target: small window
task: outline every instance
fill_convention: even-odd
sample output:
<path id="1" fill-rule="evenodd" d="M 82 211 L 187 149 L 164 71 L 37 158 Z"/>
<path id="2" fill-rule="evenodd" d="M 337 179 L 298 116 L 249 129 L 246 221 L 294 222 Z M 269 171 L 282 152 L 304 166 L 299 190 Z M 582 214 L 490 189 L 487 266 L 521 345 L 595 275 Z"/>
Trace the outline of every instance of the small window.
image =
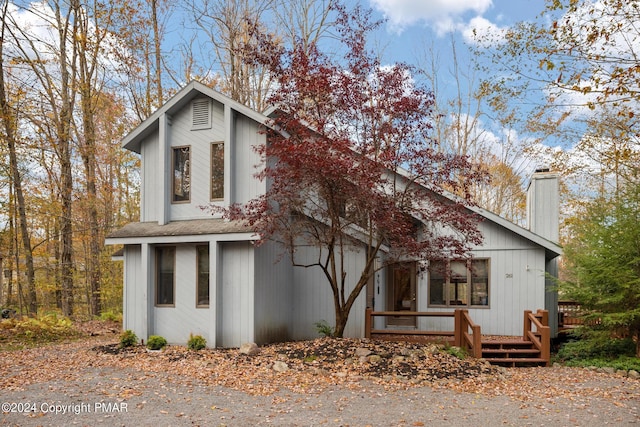
<path id="1" fill-rule="evenodd" d="M 473 259 L 471 260 L 459 260 L 447 262 L 439 261 L 431 262 L 429 269 L 429 306 L 489 306 L 489 259 Z"/>
<path id="2" fill-rule="evenodd" d="M 192 103 L 192 129 L 195 130 L 203 129 L 207 129 L 211 128 L 211 113 L 210 100 L 206 98 L 195 99 Z"/>
<path id="3" fill-rule="evenodd" d="M 173 148 L 173 181 L 172 185 L 173 191 L 172 198 L 172 202 L 188 202 L 190 199 L 190 186 L 191 182 L 190 175 L 190 147 L 179 147 Z"/>
<path id="4" fill-rule="evenodd" d="M 175 282 L 175 247 L 157 247 L 155 251 L 156 271 L 156 300 L 155 302 L 157 306 L 174 306 Z"/>
<path id="5" fill-rule="evenodd" d="M 211 146 L 211 200 L 220 200 L 224 199 L 224 142 L 214 142 Z"/>
<path id="6" fill-rule="evenodd" d="M 209 249 L 209 245 L 199 245 L 197 248 L 197 296 L 196 307 L 209 307 L 209 284 L 210 270 Z"/>

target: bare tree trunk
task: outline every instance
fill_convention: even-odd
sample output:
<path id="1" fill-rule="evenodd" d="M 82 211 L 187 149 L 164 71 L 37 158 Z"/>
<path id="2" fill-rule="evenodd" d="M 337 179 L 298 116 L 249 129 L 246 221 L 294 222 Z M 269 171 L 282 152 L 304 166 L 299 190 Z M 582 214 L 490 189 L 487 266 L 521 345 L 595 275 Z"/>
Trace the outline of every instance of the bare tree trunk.
<path id="1" fill-rule="evenodd" d="M 73 118 L 73 98 L 72 93 L 73 77 L 75 73 L 75 62 L 76 56 L 75 45 L 70 63 L 68 56 L 68 37 L 74 37 L 76 32 L 74 27 L 71 36 L 69 33 L 72 10 L 63 20 L 59 4 L 54 5 L 55 17 L 58 28 L 59 43 L 60 93 L 61 108 L 57 122 L 57 152 L 60 163 L 61 186 L 60 193 L 62 212 L 60 220 L 61 236 L 61 272 L 62 310 L 64 315 L 69 316 L 73 315 L 74 302 L 73 287 L 74 283 L 73 276 L 73 239 L 72 216 L 72 196 L 73 186 L 71 140 L 71 126 Z M 50 95 L 52 100 L 56 97 Z"/>
<path id="2" fill-rule="evenodd" d="M 25 261 L 27 281 L 28 299 L 28 308 L 29 314 L 33 315 L 37 314 L 37 305 L 32 247 L 27 222 L 24 196 L 22 188 L 22 179 L 18 165 L 15 134 L 16 119 L 8 103 L 4 75 L 3 52 L 5 28 L 5 19 L 7 12 L 8 2 L 4 2 L 2 10 L 2 26 L 0 36 L 0 114 L 2 121 L 9 151 L 10 168 L 14 191 L 17 204 L 16 207 L 19 223 L 20 234 L 25 255 Z"/>
<path id="3" fill-rule="evenodd" d="M 94 85 L 94 80 L 96 76 L 96 67 L 100 50 L 101 42 L 107 31 L 100 33 L 100 22 L 94 23 L 95 34 L 88 34 L 92 27 L 89 23 L 88 11 L 84 10 L 78 1 L 74 0 L 71 5 L 75 11 L 77 30 L 79 37 L 73 37 L 78 53 L 78 72 L 80 103 L 83 128 L 82 135 L 78 136 L 80 151 L 85 170 L 87 211 L 89 232 L 88 243 L 89 249 L 86 261 L 86 273 L 89 286 L 89 302 L 90 314 L 96 316 L 101 313 L 101 294 L 100 285 L 102 277 L 100 258 L 103 241 L 99 225 L 98 214 L 98 202 L 96 182 L 96 147 L 97 141 L 95 120 L 98 92 Z M 98 11 L 94 10 L 94 14 L 98 15 Z M 92 40 L 93 44 L 89 44 L 88 40 Z"/>
<path id="4" fill-rule="evenodd" d="M 158 0 L 151 0 L 151 9 L 153 33 L 154 44 L 155 70 L 156 90 L 157 101 L 156 99 L 157 106 L 161 106 L 163 102 L 162 73 L 162 65 L 161 42 L 161 34 L 158 21 Z"/>

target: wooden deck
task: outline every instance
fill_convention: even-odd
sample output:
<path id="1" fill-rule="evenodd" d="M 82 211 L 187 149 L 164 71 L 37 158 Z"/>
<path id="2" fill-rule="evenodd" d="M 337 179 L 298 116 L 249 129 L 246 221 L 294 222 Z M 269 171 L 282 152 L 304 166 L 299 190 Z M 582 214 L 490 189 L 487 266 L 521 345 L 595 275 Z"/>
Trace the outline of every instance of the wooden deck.
<path id="1" fill-rule="evenodd" d="M 417 342 L 438 342 L 461 347 L 474 357 L 483 358 L 493 364 L 505 366 L 549 366 L 550 360 L 550 329 L 548 325 L 548 311 L 539 309 L 536 313 L 529 311 L 524 311 L 523 337 L 483 337 L 480 325 L 476 325 L 469 316 L 468 310 L 457 309 L 452 312 L 399 312 L 391 311 L 375 312 L 367 308 L 365 322 L 365 337 L 376 339 Z M 426 330 L 397 328 L 373 329 L 374 317 L 397 317 L 395 316 L 414 317 L 430 317 L 453 318 L 453 330 Z"/>

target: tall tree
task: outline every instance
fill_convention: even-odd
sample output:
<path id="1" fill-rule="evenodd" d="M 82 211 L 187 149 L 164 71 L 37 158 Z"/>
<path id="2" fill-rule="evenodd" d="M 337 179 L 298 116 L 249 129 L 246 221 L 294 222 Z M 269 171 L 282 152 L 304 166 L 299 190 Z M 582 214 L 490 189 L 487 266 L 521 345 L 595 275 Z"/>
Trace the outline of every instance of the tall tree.
<path id="1" fill-rule="evenodd" d="M 480 78 L 479 70 L 471 62 L 465 67 L 460 61 L 460 48 L 453 38 L 448 46 L 441 44 L 440 50 L 432 46 L 423 53 L 424 65 L 420 64 L 420 71 L 434 91 L 435 96 L 433 120 L 434 126 L 434 137 L 439 141 L 441 150 L 472 157 L 481 163 L 492 179 L 486 183 L 477 183 L 470 189 L 477 204 L 518 224 L 524 221 L 525 197 L 522 182 L 530 165 L 525 146 L 514 128 L 516 124 L 510 119 L 512 112 L 504 110 L 504 105 L 490 104 L 491 92 L 487 91 Z M 443 51 L 451 60 L 452 66 L 445 70 L 438 61 Z M 450 90 L 441 90 L 444 85 Z M 472 50 L 464 44 L 462 48 Z"/>
<path id="2" fill-rule="evenodd" d="M 276 20 L 276 27 L 280 29 L 279 33 L 283 38 L 287 46 L 294 46 L 299 44 L 301 49 L 308 50 L 312 45 L 316 45 L 320 43 L 322 38 L 329 34 L 334 23 L 332 15 L 338 0 L 328 0 L 319 2 L 314 0 L 275 0 L 274 5 Z"/>
<path id="3" fill-rule="evenodd" d="M 31 241 L 26 213 L 26 206 L 22 186 L 22 180 L 16 148 L 17 138 L 17 116 L 9 101 L 9 96 L 5 79 L 4 55 L 5 39 L 7 27 L 9 1 L 4 1 L 1 6 L 2 20 L 0 31 L 0 119 L 2 123 L 3 139 L 7 142 L 12 186 L 15 193 L 17 215 L 22 245 L 24 250 L 28 295 L 28 312 L 34 316 L 37 312 L 37 299 L 35 281 L 35 274 Z"/>
<path id="4" fill-rule="evenodd" d="M 586 323 L 591 326 L 581 331 L 588 339 L 599 340 L 609 340 L 613 335 L 633 338 L 636 343 L 636 354 L 640 358 L 640 184 L 626 186 L 617 198 L 600 198 L 589 203 L 580 211 L 581 217 L 577 217 L 571 224 L 572 238 L 565 248 L 565 255 L 568 273 L 568 281 L 563 284 L 563 290 L 567 296 L 579 302 L 586 310 Z"/>
<path id="5" fill-rule="evenodd" d="M 101 2 L 86 3 L 82 6 L 78 0 L 72 0 L 71 5 L 74 11 L 76 23 L 76 33 L 72 40 L 78 55 L 78 70 L 77 81 L 82 126 L 76 138 L 85 171 L 86 204 L 88 236 L 88 255 L 86 259 L 85 268 L 89 289 L 90 313 L 95 316 L 100 314 L 101 308 L 100 286 L 101 280 L 101 254 L 104 243 L 103 232 L 99 224 L 98 205 L 98 191 L 96 183 L 97 153 L 98 137 L 96 127 L 100 94 L 104 76 L 101 65 L 102 56 L 104 51 L 102 47 L 104 41 L 109 34 L 111 11 Z M 159 97 L 162 93 L 161 85 L 158 84 Z"/>
<path id="6" fill-rule="evenodd" d="M 412 81 L 412 67 L 402 64 L 383 67 L 375 53 L 367 49 L 367 35 L 379 26 L 380 22 L 372 20 L 370 12 L 357 7 L 351 12 L 337 5 L 336 31 L 346 50 L 343 59 L 323 54 L 315 42 L 307 46 L 300 44 L 288 50 L 265 36 L 250 57 L 267 68 L 277 81 L 275 92 L 269 99 L 272 104 L 281 107 L 270 128 L 281 130 L 269 132 L 267 145 L 257 148 L 264 159 L 264 169 L 258 176 L 270 183 L 265 195 L 243 206 L 234 206 L 225 211 L 229 218 L 247 220 L 264 239 L 278 239 L 288 249 L 294 264 L 303 267 L 316 267 L 322 271 L 332 292 L 335 312 L 335 335 L 342 336 L 353 304 L 376 270 L 401 259 L 423 260 L 464 255 L 469 245 L 481 241 L 474 217 L 466 211 L 464 199 L 453 201 L 441 195 L 443 185 L 467 197 L 469 186 L 485 177 L 465 157 L 439 151 L 430 137 L 430 113 L 433 102 L 432 94 Z M 361 248 L 365 266 L 356 277 L 347 277 L 347 256 L 355 248 Z M 314 260 L 297 257 L 297 249 L 305 245 L 317 249 Z M 427 226 L 419 228 L 417 220 L 423 221 Z M 376 258 L 385 260 L 379 266 Z"/>
<path id="7" fill-rule="evenodd" d="M 145 119 L 164 102 L 166 88 L 165 79 L 167 75 L 175 77 L 167 65 L 169 61 L 165 61 L 167 54 L 162 50 L 166 29 L 166 21 L 172 12 L 174 4 L 163 0 L 132 0 L 127 2 L 115 1 L 97 4 L 111 9 L 113 14 L 109 17 L 111 24 L 108 28 L 111 32 L 110 36 L 119 41 L 110 47 L 106 43 L 103 47 L 105 54 L 114 58 L 113 65 L 121 82 L 121 90 L 126 93 L 131 107 L 140 122 Z"/>
<path id="8" fill-rule="evenodd" d="M 202 47 L 203 51 L 213 51 L 215 55 L 214 71 L 222 76 L 217 82 L 221 91 L 233 99 L 246 105 L 258 111 L 263 111 L 266 107 L 265 101 L 267 92 L 270 86 L 270 76 L 260 64 L 252 63 L 244 58 L 242 47 L 251 42 L 252 35 L 250 30 L 253 24 L 261 27 L 261 31 L 267 31 L 262 18 L 272 7 L 273 0 L 232 0 L 224 2 L 213 0 L 206 0 L 191 3 L 191 12 L 198 27 L 206 37 Z"/>
<path id="9" fill-rule="evenodd" d="M 66 315 L 73 314 L 73 276 L 74 272 L 73 257 L 73 228 L 72 217 L 73 195 L 73 164 L 72 141 L 73 118 L 76 96 L 77 54 L 76 47 L 72 41 L 77 29 L 74 19 L 74 10 L 62 1 L 53 1 L 44 6 L 45 12 L 39 9 L 28 9 L 27 12 L 48 23 L 54 31 L 55 36 L 53 40 L 38 39 L 26 28 L 13 21 L 8 28 L 21 61 L 28 67 L 28 78 L 32 80 L 33 87 L 29 94 L 32 99 L 39 98 L 38 104 L 40 110 L 37 117 L 32 115 L 29 120 L 37 130 L 37 133 L 51 145 L 59 163 L 59 182 L 58 193 L 62 208 L 58 219 L 60 234 L 60 256 L 59 260 L 61 275 L 60 284 L 62 312 Z"/>
<path id="10" fill-rule="evenodd" d="M 630 183 L 629 178 L 637 175 L 637 163 L 640 152 L 635 113 L 639 105 L 640 77 L 637 67 L 637 44 L 633 42 L 639 36 L 638 25 L 640 18 L 636 2 L 577 0 L 548 1 L 546 10 L 536 21 L 518 23 L 510 29 L 480 39 L 480 52 L 491 60 L 484 85 L 491 104 L 506 112 L 519 112 L 510 116 L 514 122 L 519 121 L 526 134 L 555 147 L 532 146 L 528 153 L 544 156 L 551 167 L 563 173 L 564 190 L 561 194 L 562 202 L 569 208 L 561 210 L 568 216 L 573 212 L 572 206 L 581 206 L 585 199 L 607 198 L 624 182 Z"/>

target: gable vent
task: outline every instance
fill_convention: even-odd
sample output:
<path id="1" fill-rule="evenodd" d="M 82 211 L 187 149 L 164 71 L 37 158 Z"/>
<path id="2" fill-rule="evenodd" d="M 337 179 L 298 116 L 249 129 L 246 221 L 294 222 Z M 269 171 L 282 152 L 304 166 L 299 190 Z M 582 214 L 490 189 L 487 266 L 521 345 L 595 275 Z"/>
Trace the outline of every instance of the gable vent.
<path id="1" fill-rule="evenodd" d="M 195 99 L 192 104 L 192 129 L 206 129 L 211 127 L 210 100 L 205 98 L 201 98 L 199 99 Z"/>

